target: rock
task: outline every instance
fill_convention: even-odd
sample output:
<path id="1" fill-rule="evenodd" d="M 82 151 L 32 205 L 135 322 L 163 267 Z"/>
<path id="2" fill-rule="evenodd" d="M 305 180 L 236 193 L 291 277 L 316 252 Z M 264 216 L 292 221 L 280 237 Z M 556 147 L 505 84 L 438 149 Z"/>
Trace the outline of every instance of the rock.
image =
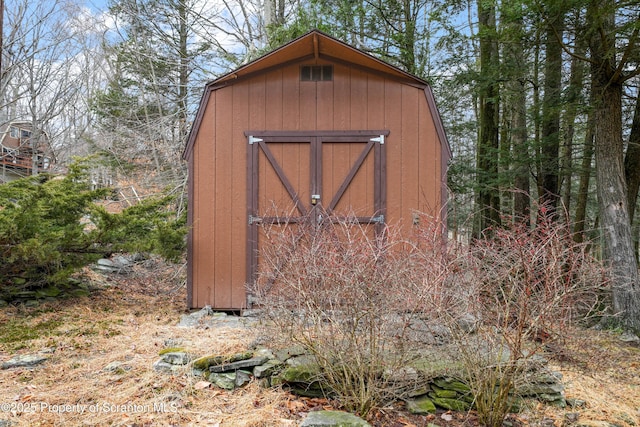
<path id="1" fill-rule="evenodd" d="M 625 332 L 620 335 L 619 340 L 626 343 L 636 344 L 640 344 L 640 337 L 630 332 Z"/>
<path id="2" fill-rule="evenodd" d="M 297 396 L 312 398 L 325 398 L 329 397 L 329 392 L 321 388 L 319 383 L 314 383 L 302 386 L 294 384 L 287 386 L 289 392 Z"/>
<path id="3" fill-rule="evenodd" d="M 236 372 L 230 372 L 232 373 L 226 372 L 228 373 L 213 373 L 209 374 L 208 380 L 213 384 L 221 388 L 228 390 L 233 390 L 236 386 L 236 376 L 237 378 Z"/>
<path id="4" fill-rule="evenodd" d="M 123 256 L 118 255 L 110 259 L 103 258 L 97 261 L 94 268 L 96 270 L 108 273 L 113 273 L 126 274 L 130 272 L 132 263 L 130 260 Z"/>
<path id="5" fill-rule="evenodd" d="M 451 338 L 452 334 L 450 328 L 443 325 L 439 325 L 435 324 L 437 325 L 432 325 L 428 326 L 428 330 L 432 336 L 435 343 L 442 344 L 449 342 Z"/>
<path id="6" fill-rule="evenodd" d="M 449 398 L 431 397 L 436 406 L 446 409 L 456 411 L 468 411 L 472 406 L 466 402 L 459 400 Z"/>
<path id="7" fill-rule="evenodd" d="M 127 371 L 131 370 L 131 366 L 118 361 L 114 361 L 112 362 L 111 362 L 102 369 L 103 371 L 108 372 L 119 374 L 121 374 Z"/>
<path id="8" fill-rule="evenodd" d="M 429 393 L 429 396 L 434 397 L 451 399 L 455 399 L 457 396 L 457 392 L 456 392 L 452 390 L 447 390 L 434 387 L 432 387 L 433 391 Z"/>
<path id="9" fill-rule="evenodd" d="M 558 372 L 540 371 L 526 375 L 525 380 L 526 382 L 536 384 L 556 384 L 560 382 L 563 378 L 562 373 Z"/>
<path id="10" fill-rule="evenodd" d="M 248 372 L 241 370 L 236 371 L 235 386 L 239 388 L 244 386 L 248 384 L 251 380 L 251 376 Z"/>
<path id="11" fill-rule="evenodd" d="M 517 388 L 517 393 L 522 396 L 530 396 L 535 397 L 543 395 L 561 395 L 564 391 L 564 385 L 557 383 L 541 383 L 537 384 L 533 383 L 531 384 L 526 384 L 522 386 Z"/>
<path id="12" fill-rule="evenodd" d="M 422 415 L 436 412 L 436 406 L 430 398 L 426 397 L 415 399 L 411 399 L 406 401 L 407 409 L 410 413 Z"/>
<path id="13" fill-rule="evenodd" d="M 4 420 L 0 419 L 0 427 L 10 427 L 14 425 L 14 423 L 12 421 L 8 420 Z"/>
<path id="14" fill-rule="evenodd" d="M 565 421 L 568 423 L 574 423 L 578 421 L 580 414 L 578 413 L 566 413 L 564 416 Z"/>
<path id="15" fill-rule="evenodd" d="M 161 350 L 160 354 L 166 350 L 169 349 L 174 349 L 178 348 L 182 349 L 182 344 L 183 346 L 184 340 L 181 338 L 169 338 L 164 340 L 163 344 L 164 348 L 165 349 Z"/>
<path id="16" fill-rule="evenodd" d="M 185 348 L 176 346 L 172 346 L 170 347 L 166 347 L 159 351 L 157 355 L 161 356 L 167 353 L 177 353 L 186 352 Z"/>
<path id="17" fill-rule="evenodd" d="M 469 313 L 464 313 L 461 317 L 457 319 L 457 325 L 463 332 L 468 333 L 472 333 L 476 332 L 479 323 L 479 319 L 475 316 Z"/>
<path id="18" fill-rule="evenodd" d="M 567 398 L 566 400 L 566 404 L 571 408 L 582 408 L 586 407 L 587 402 L 584 400 L 579 399 L 575 398 Z"/>
<path id="19" fill-rule="evenodd" d="M 225 363 L 209 367 L 209 371 L 212 372 L 217 373 L 235 371 L 245 368 L 252 368 L 263 364 L 268 361 L 267 357 L 261 356 L 263 357 L 255 357 L 248 359 L 229 363 Z"/>
<path id="20" fill-rule="evenodd" d="M 115 266 L 119 267 L 121 271 L 119 272 L 128 271 L 131 269 L 132 261 L 124 256 L 119 255 L 112 258 Z"/>
<path id="21" fill-rule="evenodd" d="M 260 309 L 246 309 L 241 311 L 241 317 L 259 317 L 263 314 L 264 310 Z"/>
<path id="22" fill-rule="evenodd" d="M 276 358 L 283 361 L 287 361 L 290 357 L 305 355 L 306 351 L 304 347 L 300 345 L 297 345 L 283 349 L 278 350 L 274 353 Z"/>
<path id="23" fill-rule="evenodd" d="M 59 296 L 60 295 L 62 291 L 56 287 L 52 286 L 50 286 L 45 288 L 39 289 L 36 291 L 36 295 L 38 298 L 55 297 Z"/>
<path id="24" fill-rule="evenodd" d="M 352 414 L 339 411 L 314 411 L 309 413 L 299 426 L 302 427 L 371 427 L 371 425 L 364 420 Z"/>
<path id="25" fill-rule="evenodd" d="M 417 369 L 410 367 L 402 367 L 394 369 L 386 369 L 383 373 L 384 378 L 392 382 L 403 382 L 410 381 L 414 382 L 419 380 L 419 375 Z"/>
<path id="26" fill-rule="evenodd" d="M 415 397 L 419 397 L 427 395 L 431 390 L 430 386 L 428 385 L 420 385 L 420 387 L 414 389 L 407 392 L 408 397 L 415 398 Z"/>
<path id="27" fill-rule="evenodd" d="M 216 312 L 209 306 L 205 306 L 199 311 L 184 315 L 182 315 L 179 323 L 177 327 L 193 327 L 198 326 L 205 317 L 210 317 L 214 316 L 221 317 L 225 317 L 227 313 L 220 312 Z"/>
<path id="28" fill-rule="evenodd" d="M 265 363 L 254 367 L 253 371 L 253 375 L 257 378 L 264 378 L 270 376 L 279 368 L 283 366 L 282 362 L 276 359 L 271 359 Z"/>
<path id="29" fill-rule="evenodd" d="M 109 273 L 114 273 L 118 272 L 119 269 L 114 262 L 108 259 L 103 258 L 98 260 L 94 268 L 96 270 Z"/>
<path id="30" fill-rule="evenodd" d="M 184 365 L 188 364 L 193 357 L 185 352 L 169 352 L 161 354 L 161 359 L 167 363 L 174 365 Z"/>
<path id="31" fill-rule="evenodd" d="M 535 397 L 537 398 L 537 399 L 547 403 L 547 404 L 561 408 L 565 408 L 566 406 L 566 401 L 564 397 L 565 396 L 559 395 L 542 394 Z"/>
<path id="32" fill-rule="evenodd" d="M 551 418 L 543 418 L 540 423 L 540 426 L 543 427 L 555 427 L 555 421 Z"/>
<path id="33" fill-rule="evenodd" d="M 294 367 L 314 365 L 317 365 L 315 357 L 307 354 L 291 357 L 286 360 L 286 364 L 289 366 Z"/>
<path id="34" fill-rule="evenodd" d="M 86 297 L 90 295 L 90 293 L 88 290 L 84 289 L 74 289 L 67 292 L 70 295 L 74 297 Z"/>
<path id="35" fill-rule="evenodd" d="M 192 365 L 194 369 L 203 370 L 203 371 L 207 370 L 212 366 L 235 362 L 252 358 L 253 356 L 253 352 L 246 352 L 230 355 L 210 355 L 201 357 L 193 361 Z"/>
<path id="36" fill-rule="evenodd" d="M 276 359 L 276 357 L 272 351 L 270 349 L 266 348 L 259 348 L 254 351 L 254 356 L 264 356 L 270 359 Z"/>
<path id="37" fill-rule="evenodd" d="M 433 380 L 434 384 L 442 389 L 451 390 L 461 393 L 468 393 L 471 391 L 468 385 L 458 380 L 452 378 L 440 377 Z"/>
<path id="38" fill-rule="evenodd" d="M 161 359 L 158 359 L 152 366 L 154 370 L 158 372 L 173 373 L 180 371 L 182 368 L 182 366 L 170 364 Z"/>
<path id="39" fill-rule="evenodd" d="M 18 367 L 31 367 L 45 362 L 48 358 L 47 356 L 39 355 L 18 355 L 1 364 L 1 369 L 8 369 Z"/>
<path id="40" fill-rule="evenodd" d="M 290 366 L 281 372 L 279 376 L 283 381 L 293 383 L 305 383 L 309 384 L 317 380 L 320 369 L 318 365 L 314 364 L 308 364 L 310 365 Z"/>

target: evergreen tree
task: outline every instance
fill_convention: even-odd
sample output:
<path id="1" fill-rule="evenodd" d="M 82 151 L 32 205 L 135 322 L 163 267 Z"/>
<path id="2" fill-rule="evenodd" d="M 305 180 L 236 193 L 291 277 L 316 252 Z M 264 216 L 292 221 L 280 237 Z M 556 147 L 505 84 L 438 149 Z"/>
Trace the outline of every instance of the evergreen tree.
<path id="1" fill-rule="evenodd" d="M 640 73 L 640 45 L 638 38 L 640 31 L 640 11 L 637 7 L 628 9 L 613 0 L 591 0 L 587 8 L 588 36 L 591 57 L 594 98 L 595 150 L 599 210 L 604 234 L 604 257 L 610 264 L 614 313 L 619 317 L 616 321 L 626 328 L 640 334 L 640 280 L 633 243 L 627 197 L 627 185 L 624 174 L 622 122 L 622 102 L 623 86 L 627 80 Z"/>
<path id="2" fill-rule="evenodd" d="M 86 166 L 78 163 L 71 166 L 67 175 L 61 178 L 45 174 L 30 177 L 0 185 L 0 251 L 3 261 L 3 267 L 0 271 L 0 299 L 10 299 L 25 292 L 34 293 L 45 287 L 61 288 L 67 286 L 69 277 L 81 268 L 101 258 L 121 251 L 157 253 L 171 260 L 180 260 L 184 249 L 184 218 L 175 219 L 169 208 L 169 198 L 150 199 L 119 214 L 111 214 L 97 202 L 104 199 L 109 193 L 108 189 L 91 190 Z"/>

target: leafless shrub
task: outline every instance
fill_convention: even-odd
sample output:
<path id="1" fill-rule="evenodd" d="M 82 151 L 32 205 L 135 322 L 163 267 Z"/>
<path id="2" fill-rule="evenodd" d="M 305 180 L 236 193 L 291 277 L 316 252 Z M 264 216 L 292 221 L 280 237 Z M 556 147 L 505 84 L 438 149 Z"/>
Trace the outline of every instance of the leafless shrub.
<path id="1" fill-rule="evenodd" d="M 518 226 L 494 231 L 494 238 L 467 246 L 445 245 L 438 221 L 425 217 L 411 230 L 389 227 L 374 232 L 374 225 L 361 225 L 355 216 L 338 218 L 326 214 L 321 221 L 314 215 L 294 224 L 264 225 L 262 232 L 261 273 L 253 292 L 262 304 L 272 338 L 302 344 L 315 358 L 320 367 L 320 378 L 348 409 L 365 415 L 371 408 L 408 395 L 426 375 L 423 360 L 427 358 L 444 360 L 469 382 L 481 420 L 487 425 L 499 425 L 509 408 L 514 385 L 530 360 L 559 335 L 562 326 L 586 314 L 595 301 L 594 287 L 605 279 L 599 264 L 589 258 L 584 246 L 574 243 L 562 225 L 543 219 L 534 231 Z M 421 370 L 411 369 L 420 363 Z"/>
<path id="2" fill-rule="evenodd" d="M 373 407 L 402 396 L 417 379 L 415 372 L 406 368 L 419 354 L 411 343 L 424 337 L 411 328 L 423 313 L 424 303 L 408 293 L 417 287 L 416 281 L 425 287 L 439 275 L 440 280 L 446 276 L 433 268 L 426 276 L 422 257 L 414 256 L 415 249 L 402 239 L 398 231 L 387 228 L 376 233 L 373 225 L 359 223 L 355 215 L 341 218 L 326 216 L 320 223 L 306 219 L 295 224 L 265 227 L 261 274 L 254 291 L 279 335 L 284 338 L 302 344 L 315 358 L 321 368 L 323 382 L 329 385 L 332 392 L 340 396 L 345 407 L 364 415 Z"/>
<path id="3" fill-rule="evenodd" d="M 598 300 L 600 291 L 607 282 L 603 266 L 588 254 L 587 245 L 574 242 L 567 226 L 542 215 L 533 231 L 523 223 L 493 230 L 493 238 L 474 242 L 467 254 L 455 260 L 461 272 L 456 281 L 462 289 L 473 290 L 469 301 L 471 313 L 477 313 L 478 319 L 473 337 L 460 328 L 452 328 L 456 336 L 454 340 L 476 399 L 475 403 L 482 423 L 489 426 L 500 426 L 512 403 L 514 387 L 540 355 L 554 349 L 561 338 L 563 328 L 593 312 Z"/>

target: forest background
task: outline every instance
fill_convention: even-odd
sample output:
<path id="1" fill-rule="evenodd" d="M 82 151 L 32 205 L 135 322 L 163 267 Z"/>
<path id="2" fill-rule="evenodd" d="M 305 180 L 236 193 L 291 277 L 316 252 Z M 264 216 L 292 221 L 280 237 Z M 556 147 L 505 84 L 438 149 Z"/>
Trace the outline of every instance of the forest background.
<path id="1" fill-rule="evenodd" d="M 58 167 L 68 164 L 74 156 L 102 155 L 90 170 L 92 182 L 99 186 L 117 186 L 121 198 L 138 198 L 162 190 L 184 197 L 187 173 L 181 154 L 205 83 L 271 50 L 315 27 L 425 80 L 432 84 L 454 157 L 449 167 L 449 229 L 454 239 L 490 238 L 495 227 L 522 220 L 535 227 L 540 211 L 571 227 L 575 241 L 594 241 L 593 250 L 611 265 L 613 309 L 624 327 L 640 332 L 640 280 L 637 262 L 640 231 L 635 208 L 640 184 L 640 43 L 640 3 L 635 0 L 479 0 L 475 1 L 407 0 L 110 0 L 105 4 L 68 0 L 47 1 L 3 0 L 0 93 L 0 122 L 26 120 L 52 137 Z M 186 206 L 177 202 L 177 215 Z"/>

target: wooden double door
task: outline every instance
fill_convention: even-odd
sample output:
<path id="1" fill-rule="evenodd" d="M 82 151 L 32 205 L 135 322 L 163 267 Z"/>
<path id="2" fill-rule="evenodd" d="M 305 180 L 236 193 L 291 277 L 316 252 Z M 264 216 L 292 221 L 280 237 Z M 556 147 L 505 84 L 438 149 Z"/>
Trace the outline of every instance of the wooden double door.
<path id="1" fill-rule="evenodd" d="M 247 173 L 247 205 L 248 209 L 247 250 L 247 282 L 253 283 L 259 270 L 260 227 L 297 224 L 302 221 L 321 221 L 325 218 L 348 218 L 355 223 L 372 224 L 375 232 L 381 232 L 384 226 L 386 210 L 386 164 L 385 145 L 389 130 L 363 130 L 359 131 L 313 131 L 307 132 L 265 131 L 245 132 L 248 144 Z"/>

